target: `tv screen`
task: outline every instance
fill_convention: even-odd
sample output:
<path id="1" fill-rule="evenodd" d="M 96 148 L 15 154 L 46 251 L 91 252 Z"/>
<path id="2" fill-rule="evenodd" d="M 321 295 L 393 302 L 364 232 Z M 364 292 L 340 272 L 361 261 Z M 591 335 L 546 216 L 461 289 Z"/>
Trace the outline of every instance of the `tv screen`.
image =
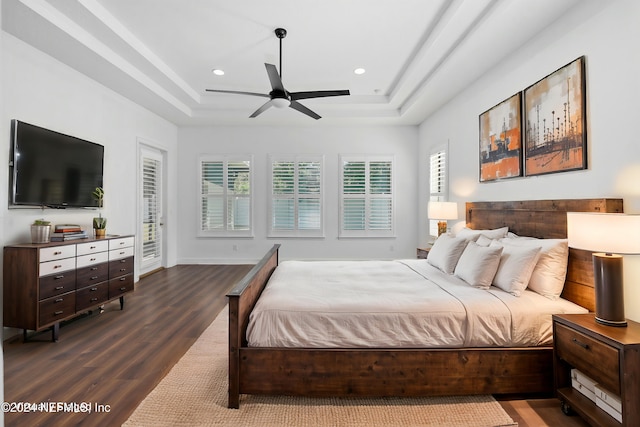
<path id="1" fill-rule="evenodd" d="M 103 187 L 103 166 L 104 146 L 16 120 L 12 120 L 11 141 L 10 178 L 10 206 L 44 206 L 57 208 L 74 207 L 98 207 L 97 202 L 93 199 L 92 194 L 96 187 Z"/>

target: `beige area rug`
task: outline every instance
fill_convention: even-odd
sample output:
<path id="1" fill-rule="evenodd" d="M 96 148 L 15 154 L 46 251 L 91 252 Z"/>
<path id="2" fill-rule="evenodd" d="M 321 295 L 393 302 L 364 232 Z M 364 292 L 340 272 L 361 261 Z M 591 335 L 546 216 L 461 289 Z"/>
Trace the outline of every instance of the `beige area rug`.
<path id="1" fill-rule="evenodd" d="M 227 309 L 225 308 L 215 320 L 167 375 L 139 406 L 124 425 L 129 426 L 305 426 L 433 426 L 460 427 L 482 426 L 518 426 L 491 396 L 438 397 L 424 398 L 310 398 L 279 396 L 241 396 L 240 409 L 227 409 Z"/>

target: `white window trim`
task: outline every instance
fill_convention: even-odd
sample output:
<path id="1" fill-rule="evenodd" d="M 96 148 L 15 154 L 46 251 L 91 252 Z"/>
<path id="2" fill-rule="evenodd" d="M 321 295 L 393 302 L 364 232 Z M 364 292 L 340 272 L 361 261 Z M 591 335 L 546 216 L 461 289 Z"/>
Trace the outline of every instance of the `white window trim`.
<path id="1" fill-rule="evenodd" d="M 395 238 L 396 201 L 395 176 L 395 157 L 392 155 L 340 155 L 339 166 L 339 181 L 340 185 L 339 192 L 339 238 Z M 371 162 L 376 162 L 379 161 L 391 161 L 391 230 L 372 230 L 367 227 L 363 230 L 343 230 L 344 218 L 344 164 L 347 162 L 365 162 L 367 171 Z M 367 223 L 369 219 L 369 202 L 372 198 L 368 191 L 369 182 L 367 181 L 367 190 L 365 195 L 367 210 L 366 219 Z M 367 174 L 367 179 L 368 181 L 369 177 Z"/>
<path id="2" fill-rule="evenodd" d="M 284 237 L 293 238 L 324 238 L 324 213 L 325 209 L 324 198 L 324 155 L 269 155 L 269 180 L 268 213 L 268 228 L 267 237 L 272 238 L 276 237 L 280 238 Z M 300 230 L 296 228 L 292 230 L 273 229 L 273 166 L 274 162 L 293 162 L 297 172 L 299 163 L 304 162 L 320 162 L 320 230 Z M 295 191 L 293 197 L 296 202 L 300 197 L 297 188 L 298 188 L 297 173 L 295 179 Z"/>
<path id="3" fill-rule="evenodd" d="M 254 222 L 254 216 L 253 212 L 254 208 L 254 174 L 255 164 L 253 159 L 253 155 L 215 155 L 203 154 L 198 157 L 198 208 L 197 237 L 203 237 L 246 238 L 253 238 Z M 250 206 L 249 213 L 249 230 L 228 230 L 225 222 L 225 229 L 217 231 L 209 230 L 202 230 L 202 224 L 203 218 L 202 214 L 203 208 L 202 204 L 203 196 L 202 179 L 203 169 L 202 167 L 204 162 L 224 162 L 226 169 L 229 162 L 244 162 L 249 161 L 249 186 L 250 190 L 249 195 Z M 227 190 L 226 185 L 224 187 L 225 200 Z M 225 183 L 227 177 L 225 176 Z"/>

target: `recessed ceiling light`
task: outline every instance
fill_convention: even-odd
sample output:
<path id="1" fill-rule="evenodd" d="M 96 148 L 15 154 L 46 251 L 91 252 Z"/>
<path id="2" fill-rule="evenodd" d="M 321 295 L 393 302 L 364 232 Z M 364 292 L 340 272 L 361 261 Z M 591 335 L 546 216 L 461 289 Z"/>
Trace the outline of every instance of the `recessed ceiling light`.
<path id="1" fill-rule="evenodd" d="M 355 74 L 360 75 L 365 73 L 367 71 L 363 68 L 356 68 L 354 71 Z"/>
<path id="2" fill-rule="evenodd" d="M 214 74 L 218 76 L 221 76 L 225 74 L 223 70 L 221 69 L 214 69 L 212 70 L 213 74 Z"/>

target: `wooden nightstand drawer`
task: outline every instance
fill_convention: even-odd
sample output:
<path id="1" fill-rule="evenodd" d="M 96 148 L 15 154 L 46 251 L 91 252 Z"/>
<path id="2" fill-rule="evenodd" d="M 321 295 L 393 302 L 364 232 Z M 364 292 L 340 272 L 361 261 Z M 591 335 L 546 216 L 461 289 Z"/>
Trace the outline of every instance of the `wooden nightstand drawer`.
<path id="1" fill-rule="evenodd" d="M 563 325 L 557 324 L 555 334 L 557 356 L 571 365 L 584 372 L 596 382 L 616 394 L 620 394 L 620 364 L 619 351 L 615 348 L 567 327 Z"/>

